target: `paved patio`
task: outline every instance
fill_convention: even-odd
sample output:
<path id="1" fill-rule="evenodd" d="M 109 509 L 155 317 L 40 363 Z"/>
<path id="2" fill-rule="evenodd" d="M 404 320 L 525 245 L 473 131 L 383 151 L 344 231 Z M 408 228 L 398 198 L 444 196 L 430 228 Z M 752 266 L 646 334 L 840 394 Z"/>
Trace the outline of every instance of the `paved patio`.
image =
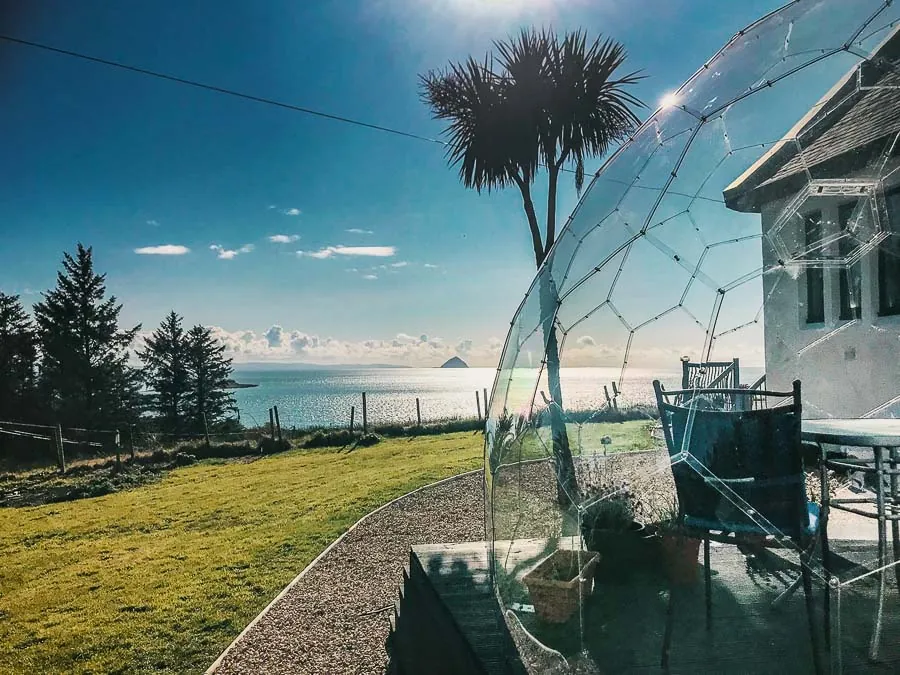
<path id="1" fill-rule="evenodd" d="M 810 639 L 802 588 L 774 611 L 770 602 L 796 577 L 797 561 L 769 550 L 761 555 L 742 553 L 736 546 L 712 546 L 711 555 L 713 598 L 712 630 L 706 630 L 702 569 L 698 563 L 697 584 L 678 590 L 670 662 L 671 673 L 813 673 Z M 560 627 L 544 624 L 529 610 L 527 592 L 520 588 L 522 603 L 510 621 L 521 659 L 530 672 L 569 671 L 581 673 L 659 672 L 669 585 L 657 570 L 633 570 L 628 573 L 598 575 L 593 593 L 584 606 L 584 638 L 582 642 L 577 617 Z M 888 575 L 881 649 L 877 663 L 867 660 L 867 651 L 876 608 L 877 575 L 856 582 L 842 593 L 840 607 L 844 672 L 900 673 L 900 602 L 893 573 Z M 472 543 L 413 547 L 414 553 L 461 628 L 477 645 L 478 621 L 465 597 L 483 597 L 488 579 L 485 542 Z M 528 539 L 510 547 L 508 565 L 518 580 L 538 561 L 545 541 Z M 872 540 L 833 540 L 836 568 L 848 570 L 872 553 Z M 832 657 L 824 648 L 823 583 L 815 582 L 816 623 L 823 646 L 821 654 L 826 670 Z M 528 634 L 566 659 L 568 664 L 530 640 Z"/>

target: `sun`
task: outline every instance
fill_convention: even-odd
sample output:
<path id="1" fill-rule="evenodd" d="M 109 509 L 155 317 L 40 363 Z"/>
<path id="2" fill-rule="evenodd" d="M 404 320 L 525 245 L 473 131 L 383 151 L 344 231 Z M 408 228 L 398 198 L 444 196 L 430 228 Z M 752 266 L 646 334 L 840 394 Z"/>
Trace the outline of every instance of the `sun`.
<path id="1" fill-rule="evenodd" d="M 679 104 L 679 98 L 675 92 L 669 92 L 664 95 L 660 100 L 660 106 L 663 108 L 667 108 L 675 106 Z"/>

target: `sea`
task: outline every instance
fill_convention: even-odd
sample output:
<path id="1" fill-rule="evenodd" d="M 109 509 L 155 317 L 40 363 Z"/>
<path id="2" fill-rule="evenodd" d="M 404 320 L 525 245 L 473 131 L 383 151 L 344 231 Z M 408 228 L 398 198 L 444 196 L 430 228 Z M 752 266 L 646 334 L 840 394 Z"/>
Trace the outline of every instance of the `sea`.
<path id="1" fill-rule="evenodd" d="M 476 391 L 482 398 L 484 389 L 491 393 L 496 373 L 492 368 L 443 369 L 439 368 L 282 368 L 276 369 L 235 366 L 234 379 L 257 387 L 233 390 L 241 421 L 249 427 L 268 423 L 268 408 L 277 405 L 282 426 L 301 428 L 316 426 L 341 427 L 349 425 L 351 407 L 355 407 L 356 425 L 361 424 L 362 393 L 366 392 L 368 423 L 372 425 L 395 423 L 407 424 L 416 422 L 416 398 L 419 399 L 423 423 L 451 418 L 475 418 L 483 401 L 476 402 Z M 619 368 L 563 368 L 561 375 L 565 408 L 573 410 L 601 409 L 605 404 L 604 384 L 612 396 L 612 382 L 621 388 L 620 402 L 654 404 L 652 381 L 658 378 L 669 388 L 678 388 L 680 371 L 628 370 L 623 381 Z"/>

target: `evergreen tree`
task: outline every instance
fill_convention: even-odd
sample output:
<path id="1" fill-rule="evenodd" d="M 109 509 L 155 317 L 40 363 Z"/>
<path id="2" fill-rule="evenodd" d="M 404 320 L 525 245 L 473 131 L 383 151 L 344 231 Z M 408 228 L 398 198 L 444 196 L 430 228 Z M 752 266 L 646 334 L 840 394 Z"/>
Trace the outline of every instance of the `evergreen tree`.
<path id="1" fill-rule="evenodd" d="M 145 340 L 145 348 L 138 353 L 144 365 L 143 373 L 145 383 L 153 392 L 151 399 L 151 407 L 158 416 L 161 430 L 170 433 L 177 434 L 183 431 L 183 420 L 188 402 L 189 382 L 186 362 L 187 336 L 182 326 L 183 318 L 172 310 L 152 335 Z"/>
<path id="2" fill-rule="evenodd" d="M 4 419 L 21 420 L 33 419 L 36 412 L 35 382 L 36 348 L 36 339 L 33 325 L 16 295 L 6 295 L 0 291 L 0 414 Z"/>
<path id="3" fill-rule="evenodd" d="M 188 375 L 189 391 L 186 408 L 188 424 L 196 432 L 202 432 L 204 428 L 204 413 L 210 429 L 221 422 L 235 406 L 231 393 L 227 390 L 226 386 L 232 372 L 231 359 L 224 356 L 225 346 L 216 339 L 209 328 L 197 325 L 188 332 L 186 340 L 186 367 Z"/>
<path id="4" fill-rule="evenodd" d="M 54 417 L 63 425 L 93 428 L 117 428 L 134 421 L 139 413 L 138 400 L 139 373 L 128 366 L 129 348 L 141 326 L 123 331 L 118 330 L 118 318 L 122 308 L 114 296 L 106 297 L 105 275 L 95 274 L 91 248 L 85 249 L 79 242 L 75 256 L 64 253 L 62 270 L 58 272 L 56 288 L 43 294 L 44 300 L 34 307 L 42 358 L 40 373 L 41 384 L 49 400 Z"/>

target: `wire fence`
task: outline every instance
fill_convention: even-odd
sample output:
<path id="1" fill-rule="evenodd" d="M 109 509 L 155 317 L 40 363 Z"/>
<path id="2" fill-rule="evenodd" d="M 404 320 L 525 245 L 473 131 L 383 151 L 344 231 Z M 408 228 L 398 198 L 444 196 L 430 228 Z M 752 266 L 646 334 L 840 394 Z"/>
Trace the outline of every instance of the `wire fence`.
<path id="1" fill-rule="evenodd" d="M 259 420 L 251 415 L 254 427 L 240 429 L 240 423 L 233 419 L 208 432 L 165 432 L 148 429 L 146 421 L 119 429 L 92 429 L 6 420 L 0 420 L 0 471 L 7 472 L 55 468 L 63 472 L 79 466 L 135 461 L 162 451 L 169 452 L 181 449 L 193 454 L 208 456 L 235 456 L 259 449 L 267 442 L 278 442 L 280 450 L 286 448 L 291 441 L 317 434 L 333 434 L 342 430 L 352 436 L 373 431 L 390 435 L 406 435 L 412 430 L 433 431 L 446 425 L 446 431 L 458 430 L 456 426 L 481 422 L 487 414 L 488 402 L 487 389 L 474 391 L 473 407 L 477 417 L 462 419 L 424 419 L 420 398 L 415 398 L 415 417 L 407 422 L 371 419 L 366 393 L 361 393 L 361 406 L 350 406 L 345 424 L 322 426 L 300 426 L 283 424 L 277 405 L 267 409 L 265 419 Z M 328 443 L 328 439 L 317 439 L 317 443 Z"/>
<path id="2" fill-rule="evenodd" d="M 114 461 L 118 464 L 162 450 L 172 450 L 182 445 L 201 443 L 205 445 L 233 443 L 238 444 L 257 444 L 262 434 L 256 430 L 245 430 L 230 432 L 192 433 L 162 433 L 129 426 L 124 429 L 92 429 L 35 424 L 0 419 L 0 470 L 11 471 L 52 468 L 64 471 L 73 467 Z"/>

